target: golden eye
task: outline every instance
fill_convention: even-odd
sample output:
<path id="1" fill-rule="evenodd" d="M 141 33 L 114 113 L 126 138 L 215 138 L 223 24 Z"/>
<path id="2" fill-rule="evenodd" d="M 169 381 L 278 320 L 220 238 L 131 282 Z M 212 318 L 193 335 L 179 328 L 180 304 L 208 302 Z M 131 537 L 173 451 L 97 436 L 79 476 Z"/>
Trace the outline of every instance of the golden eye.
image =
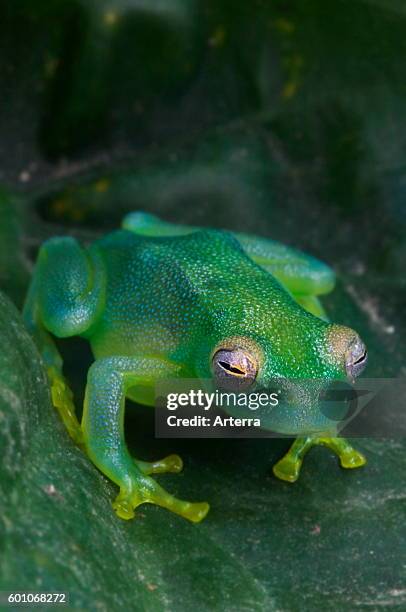
<path id="1" fill-rule="evenodd" d="M 212 362 L 212 370 L 215 380 L 219 387 L 237 390 L 243 390 L 252 385 L 256 378 L 258 370 L 257 364 L 255 358 L 242 348 L 236 348 L 234 349 L 220 349 L 213 355 Z"/>
<path id="2" fill-rule="evenodd" d="M 367 365 L 368 356 L 366 346 L 357 333 L 352 329 L 345 326 L 332 324 L 327 331 L 327 346 L 328 350 L 326 357 L 330 362 L 344 369 L 349 379 L 354 380 L 354 378 L 360 375 Z"/>

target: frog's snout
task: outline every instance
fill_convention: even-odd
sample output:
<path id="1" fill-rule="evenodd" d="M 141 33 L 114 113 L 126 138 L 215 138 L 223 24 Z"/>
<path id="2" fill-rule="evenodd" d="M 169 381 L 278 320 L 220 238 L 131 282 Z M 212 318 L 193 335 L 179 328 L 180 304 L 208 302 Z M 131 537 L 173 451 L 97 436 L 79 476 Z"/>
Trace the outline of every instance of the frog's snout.
<path id="1" fill-rule="evenodd" d="M 337 366 L 343 368 L 348 378 L 352 381 L 363 372 L 367 364 L 368 359 L 368 355 L 366 346 L 358 334 L 353 329 L 343 326 L 334 324 L 329 327 L 327 335 L 328 359 Z"/>

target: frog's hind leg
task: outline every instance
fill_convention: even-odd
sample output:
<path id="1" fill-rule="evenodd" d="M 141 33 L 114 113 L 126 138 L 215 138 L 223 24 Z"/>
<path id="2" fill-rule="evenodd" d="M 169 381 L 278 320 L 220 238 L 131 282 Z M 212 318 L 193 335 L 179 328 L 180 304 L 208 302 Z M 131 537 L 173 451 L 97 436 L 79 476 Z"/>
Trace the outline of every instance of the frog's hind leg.
<path id="1" fill-rule="evenodd" d="M 293 248 L 269 239 L 259 238 L 244 234 L 234 234 L 249 257 L 264 269 L 269 272 L 290 292 L 292 296 L 305 310 L 318 317 L 327 321 L 328 317 L 318 297 L 331 291 L 335 284 L 335 274 L 327 265 L 313 257 Z"/>
<path id="2" fill-rule="evenodd" d="M 269 239 L 256 237 L 240 233 L 234 234 L 249 257 L 259 265 L 269 272 L 295 296 L 316 296 L 328 293 L 335 287 L 335 274 L 331 268 L 319 260 L 296 249 Z"/>
<path id="3" fill-rule="evenodd" d="M 306 310 L 312 314 L 326 321 L 330 321 L 329 320 L 328 316 L 319 298 L 315 296 L 297 295 L 293 294 L 294 299 Z"/>
<path id="4" fill-rule="evenodd" d="M 125 216 L 122 222 L 122 228 L 140 235 L 160 237 L 171 236 L 178 236 L 185 235 L 196 232 L 199 228 L 197 227 L 171 223 L 162 220 L 155 215 L 139 211 L 135 211 Z"/>
<path id="5" fill-rule="evenodd" d="M 192 503 L 177 499 L 167 492 L 146 474 L 167 471 L 178 471 L 181 466 L 177 458 L 169 457 L 165 460 L 151 464 L 134 461 L 127 449 L 124 437 L 124 419 L 125 399 L 128 389 L 139 384 L 148 384 L 160 377 L 173 375 L 176 367 L 160 359 L 148 358 L 111 357 L 97 360 L 89 370 L 82 424 L 87 452 L 94 463 L 103 473 L 120 487 L 120 492 L 113 505 L 118 516 L 126 520 L 134 517 L 134 509 L 144 503 L 156 504 L 174 512 L 193 522 L 198 522 L 204 518 L 209 509 L 208 503 Z"/>
<path id="6" fill-rule="evenodd" d="M 62 373 L 63 362 L 52 336 L 66 337 L 80 334 L 87 329 L 94 320 L 102 291 L 101 272 L 97 263 L 72 238 L 55 238 L 46 242 L 40 249 L 32 281 L 23 310 L 24 321 L 35 340 L 45 364 L 50 383 L 52 403 L 59 413 L 70 435 L 76 443 L 81 444 L 83 438 L 81 428 L 76 416 L 72 393 Z"/>

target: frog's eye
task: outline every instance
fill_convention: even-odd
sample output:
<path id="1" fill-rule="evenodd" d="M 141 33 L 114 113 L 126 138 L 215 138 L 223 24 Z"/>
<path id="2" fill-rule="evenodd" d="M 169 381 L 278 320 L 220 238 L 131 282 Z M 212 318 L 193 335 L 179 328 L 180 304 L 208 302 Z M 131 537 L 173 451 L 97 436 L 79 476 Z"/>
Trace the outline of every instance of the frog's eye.
<path id="1" fill-rule="evenodd" d="M 216 352 L 212 359 L 212 370 L 215 380 L 219 387 L 237 390 L 243 390 L 251 386 L 256 379 L 258 368 L 256 361 L 248 352 L 241 348 L 233 349 L 221 349 Z"/>
<path id="2" fill-rule="evenodd" d="M 349 378 L 353 379 L 362 373 L 366 366 L 368 357 L 367 354 L 367 350 L 365 345 L 358 336 L 351 342 L 345 354 L 345 366 L 347 374 Z"/>

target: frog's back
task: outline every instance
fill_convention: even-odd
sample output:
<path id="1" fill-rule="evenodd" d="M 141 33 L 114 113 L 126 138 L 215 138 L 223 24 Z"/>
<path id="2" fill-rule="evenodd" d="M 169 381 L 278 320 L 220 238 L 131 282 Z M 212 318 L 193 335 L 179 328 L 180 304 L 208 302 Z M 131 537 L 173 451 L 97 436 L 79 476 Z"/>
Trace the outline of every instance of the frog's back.
<path id="1" fill-rule="evenodd" d="M 125 230 L 120 230 L 109 235 L 96 242 L 94 247 L 102 257 L 107 279 L 105 308 L 93 334 L 92 345 L 97 357 L 112 353 L 131 354 L 142 353 L 167 355 L 175 350 L 186 335 L 192 349 L 193 329 L 199 329 L 199 334 L 205 333 L 205 327 L 210 326 L 210 315 L 217 309 L 221 309 L 226 301 L 245 291 L 253 292 L 268 276 L 267 291 L 281 292 L 279 284 L 247 257 L 237 240 L 227 232 L 216 230 L 204 230 L 182 236 L 164 237 L 141 236 Z"/>

